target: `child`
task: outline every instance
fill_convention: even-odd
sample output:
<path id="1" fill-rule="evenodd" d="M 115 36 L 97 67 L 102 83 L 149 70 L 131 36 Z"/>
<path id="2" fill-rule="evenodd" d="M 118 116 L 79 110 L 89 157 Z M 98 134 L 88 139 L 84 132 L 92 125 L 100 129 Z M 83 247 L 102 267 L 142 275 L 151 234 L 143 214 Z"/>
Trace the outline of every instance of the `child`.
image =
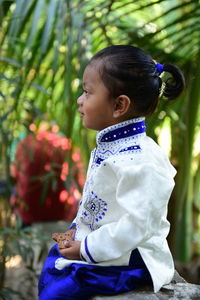
<path id="1" fill-rule="evenodd" d="M 69 232 L 73 240 L 65 243 L 65 249 L 59 249 L 57 244 L 51 249 L 44 266 L 39 283 L 39 290 L 40 300 L 47 300 L 88 299 L 93 295 L 98 294 L 113 295 L 118 293 L 132 290 L 143 285 L 152 285 L 155 292 L 172 280 L 174 272 L 173 260 L 166 240 L 169 230 L 169 223 L 167 219 L 167 206 L 174 184 L 173 178 L 176 172 L 158 145 L 145 134 L 145 117 L 153 112 L 156 108 L 161 91 L 162 81 L 160 75 L 163 71 L 171 74 L 173 78 L 166 80 L 163 95 L 170 100 L 176 98 L 182 91 L 184 87 L 184 77 L 176 66 L 169 64 L 163 65 L 155 63 L 151 57 L 136 47 L 120 45 L 116 45 L 103 49 L 92 58 L 83 75 L 83 93 L 78 99 L 78 110 L 84 126 L 98 131 L 97 138 L 97 147 L 92 153 L 82 199 L 77 216 L 73 223 Z"/>

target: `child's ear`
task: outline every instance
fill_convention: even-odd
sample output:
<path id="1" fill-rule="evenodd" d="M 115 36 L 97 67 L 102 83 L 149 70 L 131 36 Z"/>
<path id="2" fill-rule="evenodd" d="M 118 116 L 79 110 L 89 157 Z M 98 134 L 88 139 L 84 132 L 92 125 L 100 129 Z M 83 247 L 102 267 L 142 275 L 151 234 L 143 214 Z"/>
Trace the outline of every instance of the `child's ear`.
<path id="1" fill-rule="evenodd" d="M 118 118 L 126 114 L 128 111 L 130 107 L 131 101 L 129 97 L 125 95 L 121 95 L 117 97 L 114 101 L 115 101 L 114 106 L 114 110 L 113 114 L 114 118 Z"/>

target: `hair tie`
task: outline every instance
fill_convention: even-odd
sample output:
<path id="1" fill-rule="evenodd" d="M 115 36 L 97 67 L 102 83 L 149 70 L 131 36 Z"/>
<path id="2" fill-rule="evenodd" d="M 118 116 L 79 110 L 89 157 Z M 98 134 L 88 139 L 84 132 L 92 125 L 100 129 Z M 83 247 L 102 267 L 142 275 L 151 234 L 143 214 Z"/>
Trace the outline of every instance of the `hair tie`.
<path id="1" fill-rule="evenodd" d="M 160 64 L 161 63 L 156 63 L 157 70 L 159 74 L 159 75 L 163 73 L 164 69 L 164 65 Z"/>

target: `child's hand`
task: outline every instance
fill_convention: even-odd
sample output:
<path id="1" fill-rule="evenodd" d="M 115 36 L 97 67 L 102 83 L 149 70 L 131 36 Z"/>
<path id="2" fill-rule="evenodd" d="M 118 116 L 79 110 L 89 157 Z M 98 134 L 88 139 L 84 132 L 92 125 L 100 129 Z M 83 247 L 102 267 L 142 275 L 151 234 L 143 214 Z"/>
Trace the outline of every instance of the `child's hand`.
<path id="1" fill-rule="evenodd" d="M 67 259 L 74 260 L 81 260 L 80 255 L 80 250 L 81 242 L 79 241 L 66 241 L 64 242 L 65 248 L 59 249 L 61 255 L 67 258 Z"/>
<path id="2" fill-rule="evenodd" d="M 65 248 L 65 244 L 64 246 L 65 241 L 73 241 L 74 239 L 75 231 L 77 230 L 73 229 L 71 229 L 63 233 L 53 233 L 52 235 L 52 239 L 56 241 L 58 243 L 59 249 Z"/>

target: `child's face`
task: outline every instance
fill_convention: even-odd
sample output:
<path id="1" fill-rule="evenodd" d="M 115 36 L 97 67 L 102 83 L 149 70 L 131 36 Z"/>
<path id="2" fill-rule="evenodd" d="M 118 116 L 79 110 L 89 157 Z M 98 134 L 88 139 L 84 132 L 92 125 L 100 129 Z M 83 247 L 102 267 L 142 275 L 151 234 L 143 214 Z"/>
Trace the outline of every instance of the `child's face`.
<path id="1" fill-rule="evenodd" d="M 83 94 L 78 98 L 77 102 L 79 106 L 78 110 L 83 121 L 83 126 L 90 129 L 98 130 L 98 131 L 103 129 L 116 123 L 116 121 L 113 116 L 114 108 L 114 100 L 109 95 L 108 90 L 103 83 L 98 72 L 97 63 L 94 63 L 87 66 L 84 72 L 83 77 Z"/>

